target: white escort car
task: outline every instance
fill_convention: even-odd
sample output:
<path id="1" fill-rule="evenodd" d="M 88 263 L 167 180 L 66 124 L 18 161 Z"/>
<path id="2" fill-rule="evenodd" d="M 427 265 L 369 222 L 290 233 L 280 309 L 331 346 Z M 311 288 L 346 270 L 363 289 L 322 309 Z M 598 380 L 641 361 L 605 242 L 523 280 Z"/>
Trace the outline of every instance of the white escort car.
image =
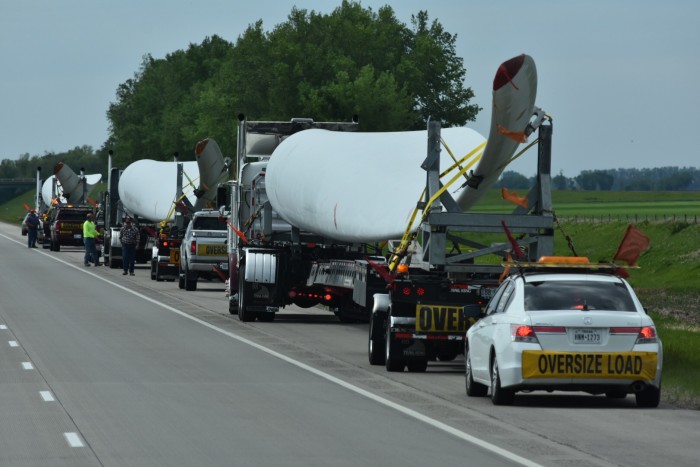
<path id="1" fill-rule="evenodd" d="M 615 274 L 615 265 L 590 264 L 586 258 L 552 258 L 544 258 L 541 263 L 514 266 L 486 307 L 483 317 L 468 329 L 465 344 L 466 389 L 467 396 L 486 396 L 489 392 L 494 405 L 511 404 L 517 391 L 545 390 L 582 391 L 594 394 L 604 394 L 610 398 L 623 398 L 633 392 L 639 407 L 657 407 L 660 400 L 662 364 L 662 345 L 651 317 L 646 312 L 628 282 Z"/>

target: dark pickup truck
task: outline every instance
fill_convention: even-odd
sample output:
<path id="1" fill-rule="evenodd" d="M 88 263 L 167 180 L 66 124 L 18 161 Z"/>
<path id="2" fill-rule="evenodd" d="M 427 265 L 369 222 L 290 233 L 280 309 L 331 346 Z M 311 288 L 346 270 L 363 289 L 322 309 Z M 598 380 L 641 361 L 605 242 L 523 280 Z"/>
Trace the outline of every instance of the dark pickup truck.
<path id="1" fill-rule="evenodd" d="M 44 248 L 50 248 L 51 251 L 60 251 L 61 246 L 83 246 L 83 224 L 85 221 L 88 213 L 92 213 L 93 209 L 88 206 L 55 206 L 50 209 L 46 222 L 44 224 L 45 240 L 43 244 Z"/>

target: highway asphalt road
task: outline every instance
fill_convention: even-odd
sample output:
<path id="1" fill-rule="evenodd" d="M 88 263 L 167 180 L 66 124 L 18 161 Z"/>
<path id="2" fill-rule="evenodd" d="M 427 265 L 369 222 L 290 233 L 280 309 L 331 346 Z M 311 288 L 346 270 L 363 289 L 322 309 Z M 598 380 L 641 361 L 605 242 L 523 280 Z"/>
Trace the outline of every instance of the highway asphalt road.
<path id="1" fill-rule="evenodd" d="M 247 466 L 538 465 L 589 466 L 632 465 L 697 465 L 700 412 L 676 409 L 663 404 L 657 409 L 636 409 L 633 396 L 616 401 L 582 394 L 568 395 L 537 393 L 517 397 L 514 407 L 493 407 L 488 399 L 465 397 L 462 361 L 431 365 L 427 373 L 391 373 L 368 364 L 366 354 L 367 324 L 340 324 L 330 312 L 292 308 L 282 312 L 274 323 L 243 323 L 228 313 L 221 283 L 204 281 L 194 293 L 179 289 L 176 282 L 152 282 L 146 265 L 138 267 L 134 277 L 121 275 L 121 269 L 82 267 L 82 251 L 66 246 L 59 252 L 28 248 L 16 225 L 0 225 L 0 465 L 222 465 Z"/>

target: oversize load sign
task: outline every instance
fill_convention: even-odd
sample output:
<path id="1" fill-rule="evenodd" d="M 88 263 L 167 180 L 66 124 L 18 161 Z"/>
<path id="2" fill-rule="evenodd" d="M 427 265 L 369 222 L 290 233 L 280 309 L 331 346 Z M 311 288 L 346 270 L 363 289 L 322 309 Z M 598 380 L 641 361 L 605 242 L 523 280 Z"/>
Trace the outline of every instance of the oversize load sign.
<path id="1" fill-rule="evenodd" d="M 463 307 L 455 307 L 435 305 L 420 304 L 416 306 L 416 332 L 465 332 L 468 327 L 468 322 L 464 318 Z"/>
<path id="2" fill-rule="evenodd" d="M 596 378 L 617 379 L 654 380 L 657 367 L 657 354 L 652 352 L 581 353 L 571 352 L 526 351 L 522 352 L 522 378 Z"/>
<path id="3" fill-rule="evenodd" d="M 227 248 L 225 244 L 217 245 L 213 245 L 201 244 L 198 245 L 197 254 L 200 256 L 227 256 Z"/>

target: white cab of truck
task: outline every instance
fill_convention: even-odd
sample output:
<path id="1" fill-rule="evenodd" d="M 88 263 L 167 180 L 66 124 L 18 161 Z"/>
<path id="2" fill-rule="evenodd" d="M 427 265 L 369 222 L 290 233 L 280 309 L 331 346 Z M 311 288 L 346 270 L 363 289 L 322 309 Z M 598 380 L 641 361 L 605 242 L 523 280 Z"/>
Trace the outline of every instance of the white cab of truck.
<path id="1" fill-rule="evenodd" d="M 195 213 L 186 230 L 180 249 L 180 268 L 179 287 L 189 291 L 196 290 L 198 278 L 221 279 L 220 270 L 228 267 L 227 238 L 227 223 L 218 211 L 206 209 Z"/>

